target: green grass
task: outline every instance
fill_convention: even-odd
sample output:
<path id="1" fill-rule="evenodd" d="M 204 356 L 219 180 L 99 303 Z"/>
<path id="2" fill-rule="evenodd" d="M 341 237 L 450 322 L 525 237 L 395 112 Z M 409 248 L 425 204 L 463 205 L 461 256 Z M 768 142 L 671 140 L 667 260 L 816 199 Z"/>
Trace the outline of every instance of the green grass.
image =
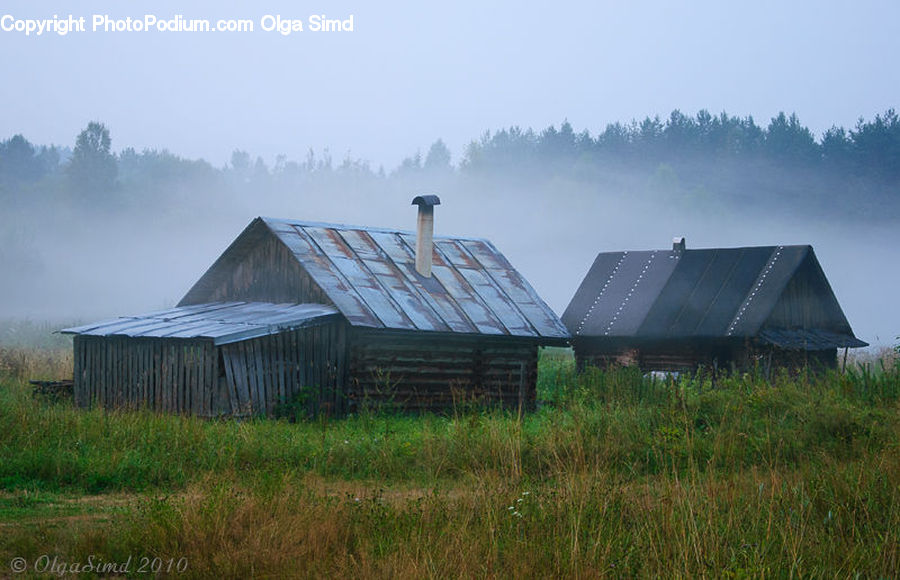
<path id="1" fill-rule="evenodd" d="M 189 576 L 342 575 L 393 577 L 502 576 L 843 576 L 896 577 L 900 572 L 900 372 L 895 362 L 852 367 L 846 374 L 778 375 L 770 381 L 752 373 L 713 380 L 706 375 L 654 382 L 632 369 L 576 373 L 568 352 L 544 352 L 539 369 L 540 409 L 523 417 L 499 410 L 460 409 L 445 416 L 409 416 L 372 413 L 339 420 L 281 421 L 209 421 L 149 413 L 73 409 L 70 404 L 35 400 L 21 375 L 0 375 L 0 557 L 33 559 L 50 551 L 73 562 L 93 554 L 108 561 L 130 557 L 189 558 Z M 36 352 L 24 357 L 34 369 L 58 359 Z"/>

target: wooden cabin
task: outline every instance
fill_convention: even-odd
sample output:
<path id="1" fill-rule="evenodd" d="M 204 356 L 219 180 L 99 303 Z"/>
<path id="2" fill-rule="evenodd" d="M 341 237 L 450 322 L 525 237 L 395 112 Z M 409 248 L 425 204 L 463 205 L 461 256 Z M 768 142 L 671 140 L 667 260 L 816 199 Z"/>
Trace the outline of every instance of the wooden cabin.
<path id="1" fill-rule="evenodd" d="M 703 366 L 714 369 L 790 366 L 835 367 L 837 350 L 868 345 L 855 336 L 810 245 L 699 249 L 686 249 L 684 238 L 676 238 L 671 250 L 607 252 L 598 255 L 561 318 L 570 332 L 578 366 L 635 365 L 646 371 L 687 371 Z"/>
<path id="2" fill-rule="evenodd" d="M 255 218 L 173 309 L 63 330 L 75 335 L 75 401 L 81 406 L 138 407 L 205 416 L 275 414 L 280 404 L 301 401 L 313 412 L 347 413 L 368 405 L 417 410 L 442 410 L 459 403 L 476 402 L 528 409 L 535 401 L 538 346 L 566 344 L 568 333 L 560 320 L 498 250 L 487 239 L 433 236 L 433 207 L 441 202 L 434 196 L 418 196 L 413 203 L 419 206 L 418 233 L 384 229 L 267 218 Z"/>

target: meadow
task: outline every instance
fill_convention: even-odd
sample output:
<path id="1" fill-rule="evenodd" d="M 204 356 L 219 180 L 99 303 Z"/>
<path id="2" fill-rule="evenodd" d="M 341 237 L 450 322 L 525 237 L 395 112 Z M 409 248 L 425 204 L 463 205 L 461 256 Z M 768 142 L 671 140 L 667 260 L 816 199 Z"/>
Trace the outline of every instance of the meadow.
<path id="1" fill-rule="evenodd" d="M 844 373 L 763 375 L 750 373 L 712 380 L 706 373 L 654 381 L 631 369 L 576 371 L 568 351 L 545 350 L 540 360 L 539 409 L 526 414 L 467 405 L 441 415 L 412 416 L 373 411 L 341 419 L 212 421 L 150 413 L 74 409 L 69 401 L 35 397 L 26 379 L 71 377 L 71 355 L 63 345 L 0 346 L 0 577 L 24 561 L 27 575 L 128 563 L 127 576 L 150 570 L 169 577 L 719 577 L 898 577 L 900 563 L 900 363 L 891 355 L 850 364 Z"/>

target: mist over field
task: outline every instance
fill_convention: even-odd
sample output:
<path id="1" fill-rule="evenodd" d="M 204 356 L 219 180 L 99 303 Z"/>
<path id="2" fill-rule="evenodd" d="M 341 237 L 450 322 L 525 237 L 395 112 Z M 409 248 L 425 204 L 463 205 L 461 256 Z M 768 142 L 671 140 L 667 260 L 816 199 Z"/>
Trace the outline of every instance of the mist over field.
<path id="1" fill-rule="evenodd" d="M 104 159 L 115 167 L 106 183 L 91 181 L 81 190 L 73 167 L 76 151 L 30 145 L 32 161 L 55 154 L 66 159 L 29 181 L 13 171 L 22 140 L 7 139 L 0 150 L 0 173 L 6 176 L 0 191 L 4 201 L 1 271 L 16 273 L 0 285 L 0 318 L 71 322 L 127 315 L 173 306 L 254 217 L 267 216 L 414 230 L 416 209 L 410 203 L 414 194 L 437 193 L 443 199 L 435 214 L 435 234 L 483 237 L 493 241 L 557 313 L 562 313 L 598 251 L 669 248 L 673 236 L 685 236 L 689 248 L 811 243 L 857 336 L 875 345 L 894 344 L 900 325 L 894 290 L 900 282 L 896 261 L 900 219 L 895 176 L 897 159 L 876 171 L 858 153 L 851 169 L 819 154 L 797 157 L 790 150 L 771 155 L 777 123 L 774 118 L 755 152 L 721 152 L 718 145 L 707 145 L 707 152 L 645 142 L 647 129 L 610 126 L 596 138 L 574 132 L 568 123 L 541 131 L 502 130 L 472 141 L 462 159 L 454 159 L 441 140 L 388 171 L 348 157 L 339 164 L 320 152 L 298 162 L 281 156 L 273 167 L 238 148 L 224 168 L 158 151 L 109 150 Z M 796 126 L 806 145 L 823 149 L 800 124 Z M 672 132 L 672 119 L 659 127 L 659 144 Z M 624 132 L 628 146 L 607 143 L 615 132 Z M 896 138 L 900 124 L 887 113 L 889 134 Z M 862 125 L 855 130 L 857 143 L 864 132 Z"/>

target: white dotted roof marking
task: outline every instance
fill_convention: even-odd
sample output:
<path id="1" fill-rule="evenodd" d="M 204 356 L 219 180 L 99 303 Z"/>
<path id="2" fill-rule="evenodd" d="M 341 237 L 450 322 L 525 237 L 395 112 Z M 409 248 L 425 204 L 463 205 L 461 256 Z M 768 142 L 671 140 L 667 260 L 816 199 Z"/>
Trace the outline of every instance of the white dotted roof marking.
<path id="1" fill-rule="evenodd" d="M 733 321 L 731 323 L 726 333 L 727 336 L 732 336 L 734 330 L 756 295 L 760 290 L 763 283 L 768 275 L 771 271 L 778 260 L 783 249 L 783 246 L 778 246 L 775 253 L 770 259 L 765 268 L 756 285 L 742 305 Z"/>
<path id="2" fill-rule="evenodd" d="M 603 334 L 608 336 L 615 322 L 627 304 L 629 298 L 635 291 L 651 264 L 657 253 L 657 250 L 653 250 L 634 283 L 630 289 L 627 295 L 616 311 Z"/>
<path id="3" fill-rule="evenodd" d="M 576 330 L 576 335 L 580 335 L 582 330 L 598 303 L 600 299 L 608 287 L 629 252 L 625 251 L 610 274 L 588 311 L 583 317 Z"/>

